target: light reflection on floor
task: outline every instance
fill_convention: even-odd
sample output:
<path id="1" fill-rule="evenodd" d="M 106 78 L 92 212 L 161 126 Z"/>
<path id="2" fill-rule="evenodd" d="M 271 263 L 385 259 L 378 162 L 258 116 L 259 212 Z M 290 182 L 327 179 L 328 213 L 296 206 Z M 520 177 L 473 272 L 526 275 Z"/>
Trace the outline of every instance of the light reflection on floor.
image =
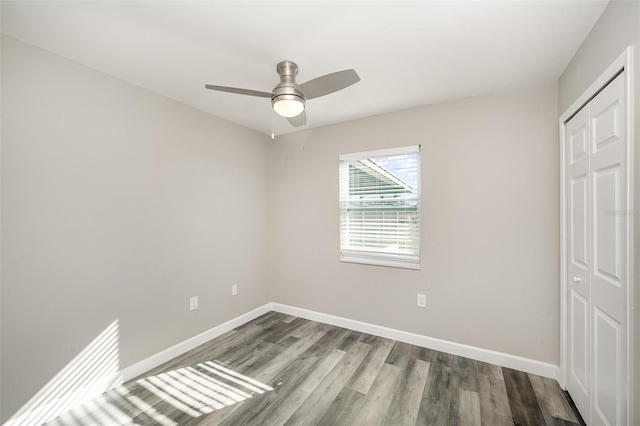
<path id="1" fill-rule="evenodd" d="M 196 365 L 177 369 L 124 384 L 52 420 L 48 425 L 140 425 L 157 424 L 165 426 L 179 425 L 193 419 L 245 400 L 257 394 L 261 394 L 274 390 L 269 386 L 242 374 L 216 361 L 208 361 Z"/>

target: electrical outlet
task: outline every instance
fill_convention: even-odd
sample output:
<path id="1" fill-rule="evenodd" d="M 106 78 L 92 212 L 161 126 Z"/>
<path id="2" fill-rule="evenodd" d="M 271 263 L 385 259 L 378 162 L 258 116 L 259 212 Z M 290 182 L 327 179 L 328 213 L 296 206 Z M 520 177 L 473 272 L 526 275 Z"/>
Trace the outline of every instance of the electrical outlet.
<path id="1" fill-rule="evenodd" d="M 234 296 L 238 294 L 238 286 L 236 285 L 232 285 L 231 294 Z"/>
<path id="2" fill-rule="evenodd" d="M 195 296 L 190 298 L 190 310 L 192 311 L 198 309 L 198 296 Z"/>
<path id="3" fill-rule="evenodd" d="M 417 306 L 420 307 L 425 308 L 426 306 L 426 295 L 424 294 L 417 294 Z"/>

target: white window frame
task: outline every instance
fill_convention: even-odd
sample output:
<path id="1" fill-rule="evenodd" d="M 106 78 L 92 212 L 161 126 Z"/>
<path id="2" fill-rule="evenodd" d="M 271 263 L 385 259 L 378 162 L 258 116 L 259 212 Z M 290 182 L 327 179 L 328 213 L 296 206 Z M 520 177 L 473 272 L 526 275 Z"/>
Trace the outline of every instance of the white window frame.
<path id="1" fill-rule="evenodd" d="M 340 200 L 340 194 L 344 193 L 348 193 L 348 179 L 342 179 L 343 173 L 344 161 L 399 155 L 418 153 L 417 170 L 418 193 L 417 200 L 418 226 L 417 242 L 418 244 L 418 251 L 417 260 L 407 259 L 401 254 L 387 254 L 383 256 L 369 253 L 365 251 L 353 250 L 344 250 L 342 247 L 343 236 L 342 225 L 342 219 L 340 220 L 340 261 L 342 262 L 381 266 L 419 270 L 421 267 L 421 238 L 422 224 L 421 216 L 422 212 L 421 199 L 421 158 L 420 145 L 413 145 L 402 147 L 385 149 L 353 153 L 340 155 L 339 160 L 340 191 L 339 191 L 340 215 L 341 219 L 343 214 L 342 207 L 342 200 Z"/>

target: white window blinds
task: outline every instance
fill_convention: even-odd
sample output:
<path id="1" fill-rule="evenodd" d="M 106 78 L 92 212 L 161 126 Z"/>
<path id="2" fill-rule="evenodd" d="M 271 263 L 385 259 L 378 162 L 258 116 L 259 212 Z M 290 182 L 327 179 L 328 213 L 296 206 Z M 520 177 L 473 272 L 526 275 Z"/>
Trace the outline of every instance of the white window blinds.
<path id="1" fill-rule="evenodd" d="M 352 262 L 419 269 L 420 258 L 420 168 L 419 145 L 400 148 L 342 155 L 340 159 L 341 252 L 341 260 Z"/>

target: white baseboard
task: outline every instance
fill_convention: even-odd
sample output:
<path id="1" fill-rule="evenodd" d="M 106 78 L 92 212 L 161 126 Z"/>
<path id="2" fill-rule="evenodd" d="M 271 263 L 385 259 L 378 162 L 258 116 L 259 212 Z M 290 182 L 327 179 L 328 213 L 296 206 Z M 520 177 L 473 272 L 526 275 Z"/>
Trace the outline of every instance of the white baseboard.
<path id="1" fill-rule="evenodd" d="M 349 329 L 395 340 L 418 346 L 469 358 L 550 378 L 557 379 L 559 369 L 557 365 L 509 354 L 426 336 L 367 323 L 359 321 L 276 303 L 271 303 L 271 309 L 278 312 Z"/>
<path id="2" fill-rule="evenodd" d="M 249 312 L 210 329 L 123 369 L 120 373 L 125 382 L 139 376 L 152 369 L 196 347 L 270 311 L 274 311 L 303 318 L 395 340 L 415 345 L 506 367 L 554 379 L 559 379 L 559 367 L 553 364 L 509 354 L 476 347 L 381 326 L 277 303 L 268 303 Z"/>
<path id="3" fill-rule="evenodd" d="M 272 310 L 270 302 L 249 312 L 239 316 L 168 348 L 134 364 L 125 368 L 120 371 L 124 382 L 128 381 L 143 374 L 160 365 L 198 346 L 248 322 Z"/>

